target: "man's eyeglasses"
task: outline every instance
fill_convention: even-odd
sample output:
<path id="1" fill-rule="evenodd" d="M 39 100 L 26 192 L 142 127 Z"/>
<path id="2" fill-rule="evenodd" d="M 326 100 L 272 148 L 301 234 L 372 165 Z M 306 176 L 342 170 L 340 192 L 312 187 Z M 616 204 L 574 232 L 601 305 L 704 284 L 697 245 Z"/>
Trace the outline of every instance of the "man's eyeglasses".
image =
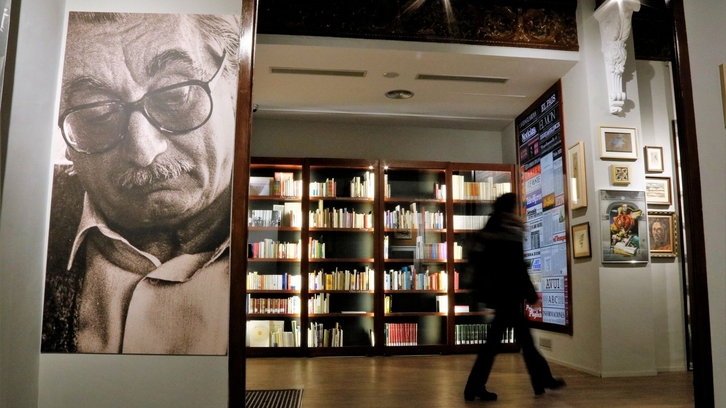
<path id="1" fill-rule="evenodd" d="M 191 80 L 153 90 L 147 93 L 139 101 L 129 103 L 118 100 L 105 101 L 82 105 L 68 109 L 59 118 L 59 127 L 68 146 L 79 153 L 92 154 L 108 151 L 120 143 L 125 137 L 127 133 L 131 114 L 139 110 L 153 126 L 166 133 L 174 135 L 189 132 L 199 128 L 205 124 L 211 116 L 213 107 L 210 85 L 218 76 L 222 70 L 226 56 L 226 50 L 222 56 L 222 63 L 209 81 Z"/>

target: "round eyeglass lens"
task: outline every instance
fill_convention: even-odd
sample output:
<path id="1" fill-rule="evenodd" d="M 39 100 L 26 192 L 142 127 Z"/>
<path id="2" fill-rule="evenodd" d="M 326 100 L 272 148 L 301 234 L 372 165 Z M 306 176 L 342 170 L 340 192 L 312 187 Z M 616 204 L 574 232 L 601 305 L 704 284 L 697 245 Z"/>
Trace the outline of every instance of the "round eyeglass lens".
<path id="1" fill-rule="evenodd" d="M 212 107 L 211 96 L 202 85 L 192 84 L 164 90 L 147 95 L 144 106 L 146 113 L 166 131 L 175 132 L 184 132 L 196 129 L 205 123 L 211 115 Z"/>
<path id="2" fill-rule="evenodd" d="M 113 102 L 77 110 L 68 114 L 63 123 L 63 132 L 66 139 L 73 148 L 81 152 L 90 153 L 102 151 L 111 147 L 121 140 L 126 130 L 127 118 L 122 104 Z"/>

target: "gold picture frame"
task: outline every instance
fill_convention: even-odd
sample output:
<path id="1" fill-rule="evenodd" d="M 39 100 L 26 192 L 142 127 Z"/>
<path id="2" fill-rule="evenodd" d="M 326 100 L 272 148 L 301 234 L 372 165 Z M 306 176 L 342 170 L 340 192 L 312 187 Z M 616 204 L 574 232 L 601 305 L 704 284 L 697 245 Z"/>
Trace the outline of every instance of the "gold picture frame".
<path id="1" fill-rule="evenodd" d="M 591 249 L 590 230 L 589 221 L 584 223 L 578 224 L 571 227 L 572 254 L 575 259 L 588 257 L 592 257 Z"/>
<path id="2" fill-rule="evenodd" d="M 648 211 L 648 225 L 650 249 L 650 253 L 651 257 L 678 257 L 678 226 L 676 216 L 673 211 Z"/>
<path id="3" fill-rule="evenodd" d="M 584 149 L 584 144 L 581 140 L 568 149 L 567 162 L 567 175 L 569 182 L 568 187 L 570 211 L 571 210 L 587 207 L 587 186 Z"/>
<path id="4" fill-rule="evenodd" d="M 670 177 L 645 177 L 646 185 L 646 203 L 650 205 L 672 205 L 671 185 L 671 181 Z"/>
<path id="5" fill-rule="evenodd" d="M 631 176 L 630 167 L 627 165 L 614 164 L 610 166 L 611 185 L 629 185 L 631 181 Z"/>
<path id="6" fill-rule="evenodd" d="M 609 127 L 601 126 L 599 129 L 599 136 L 600 158 L 603 159 L 628 160 L 638 160 L 638 149 L 637 132 L 635 128 L 627 127 Z"/>

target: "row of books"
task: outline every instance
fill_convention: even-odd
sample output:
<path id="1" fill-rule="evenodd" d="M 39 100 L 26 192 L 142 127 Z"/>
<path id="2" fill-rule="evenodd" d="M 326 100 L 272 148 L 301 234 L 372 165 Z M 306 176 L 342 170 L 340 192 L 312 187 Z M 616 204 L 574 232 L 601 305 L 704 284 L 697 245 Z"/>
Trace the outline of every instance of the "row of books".
<path id="1" fill-rule="evenodd" d="M 384 290 L 447 290 L 448 284 L 448 275 L 446 271 L 432 272 L 428 269 L 424 272 L 418 272 L 413 264 L 409 267 L 404 266 L 399 270 L 390 269 L 384 272 Z"/>
<path id="2" fill-rule="evenodd" d="M 322 210 L 318 209 L 309 212 L 309 224 L 311 228 L 364 228 L 368 229 L 373 228 L 373 216 L 372 212 L 357 213 L 354 209 L 350 211 L 346 208 L 340 209 L 330 208 L 326 208 Z"/>
<path id="3" fill-rule="evenodd" d="M 384 328 L 385 346 L 414 346 L 418 345 L 417 339 L 418 337 L 418 323 L 386 323 Z"/>
<path id="4" fill-rule="evenodd" d="M 457 324 L 455 327 L 455 345 L 478 344 L 483 344 L 486 342 L 487 332 L 490 326 L 489 324 Z"/>
<path id="5" fill-rule="evenodd" d="M 308 299 L 308 312 L 311 314 L 317 314 L 330 313 L 330 294 L 327 293 L 323 294 L 316 294 Z"/>
<path id="6" fill-rule="evenodd" d="M 453 220 L 454 230 L 478 230 L 483 229 L 490 217 L 487 215 L 454 215 Z"/>
<path id="7" fill-rule="evenodd" d="M 352 179 L 350 183 L 350 197 L 373 198 L 375 197 L 375 174 L 372 172 L 365 172 L 363 178 L 357 176 Z"/>
<path id="8" fill-rule="evenodd" d="M 256 271 L 248 272 L 247 281 L 247 289 L 254 290 L 297 290 L 301 289 L 301 276 L 286 273 L 282 274 L 260 274 Z"/>
<path id="9" fill-rule="evenodd" d="M 325 243 L 319 240 L 309 237 L 308 254 L 309 259 L 325 259 Z"/>
<path id="10" fill-rule="evenodd" d="M 261 227 L 302 227 L 302 214 L 300 202 L 287 202 L 283 204 L 273 204 L 271 210 L 250 210 L 248 216 L 248 226 Z"/>
<path id="11" fill-rule="evenodd" d="M 296 243 L 292 242 L 280 242 L 267 238 L 262 241 L 250 243 L 248 245 L 248 258 L 266 258 L 289 259 L 301 259 L 301 244 L 300 240 Z"/>
<path id="12" fill-rule="evenodd" d="M 507 182 L 499 183 L 495 183 L 492 176 L 488 177 L 483 181 L 465 181 L 465 176 L 461 175 L 452 175 L 452 198 L 456 200 L 458 199 L 465 200 L 494 200 L 503 194 L 511 192 L 511 183 Z"/>
<path id="13" fill-rule="evenodd" d="M 314 321 L 308 331 L 308 347 L 343 347 L 343 330 L 337 322 L 336 322 L 334 327 L 329 329 L 325 329 L 322 323 L 316 323 Z"/>
<path id="14" fill-rule="evenodd" d="M 434 198 L 437 199 L 442 200 L 446 200 L 446 185 L 442 184 L 434 183 Z"/>
<path id="15" fill-rule="evenodd" d="M 308 287 L 311 290 L 351 290 L 370 291 L 374 290 L 374 280 L 375 271 L 366 265 L 365 271 L 349 270 L 338 270 L 336 267 L 335 271 L 326 273 L 322 270 L 309 272 Z"/>
<path id="16" fill-rule="evenodd" d="M 433 243 L 424 243 L 423 237 L 419 236 L 417 238 L 414 259 L 447 259 L 447 242 Z"/>
<path id="17" fill-rule="evenodd" d="M 247 328 L 246 345 L 249 347 L 300 347 L 300 328 L 295 320 L 291 320 L 291 331 L 285 331 L 285 322 L 282 320 L 251 320 L 247 322 Z"/>
<path id="18" fill-rule="evenodd" d="M 293 296 L 286 298 L 253 298 L 248 293 L 247 298 L 247 307 L 248 313 L 259 314 L 299 314 L 301 311 L 301 302 L 299 296 Z"/>
<path id="19" fill-rule="evenodd" d="M 334 179 L 328 179 L 324 182 L 309 182 L 309 191 L 310 197 L 337 197 L 337 185 Z"/>

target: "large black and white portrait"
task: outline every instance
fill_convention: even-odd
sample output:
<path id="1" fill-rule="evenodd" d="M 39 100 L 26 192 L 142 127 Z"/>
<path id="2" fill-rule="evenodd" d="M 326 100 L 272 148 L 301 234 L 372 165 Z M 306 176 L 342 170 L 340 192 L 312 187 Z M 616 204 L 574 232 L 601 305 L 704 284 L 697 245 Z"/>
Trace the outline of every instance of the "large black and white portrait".
<path id="1" fill-rule="evenodd" d="M 64 160 L 54 163 L 43 321 L 42 351 L 49 353 L 108 353 L 225 355 L 228 346 L 231 183 L 233 164 L 239 21 L 237 16 L 72 12 L 69 16 L 59 106 L 58 127 L 62 136 Z"/>

